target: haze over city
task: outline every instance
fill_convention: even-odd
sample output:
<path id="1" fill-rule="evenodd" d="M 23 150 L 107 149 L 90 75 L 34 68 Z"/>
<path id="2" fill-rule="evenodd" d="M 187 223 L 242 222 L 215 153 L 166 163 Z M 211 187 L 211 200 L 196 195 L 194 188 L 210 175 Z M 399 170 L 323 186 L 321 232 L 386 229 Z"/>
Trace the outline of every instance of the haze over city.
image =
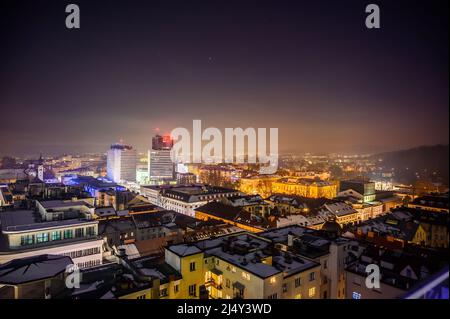
<path id="1" fill-rule="evenodd" d="M 314 1 L 284 1 L 275 7 L 269 1 L 247 1 L 226 3 L 198 1 L 183 3 L 168 1 L 139 2 L 139 6 L 130 6 L 122 2 L 77 1 L 81 11 L 81 29 L 68 31 L 64 24 L 66 3 L 3 1 L 1 13 L 0 105 L 2 116 L 0 131 L 0 154 L 8 155 L 58 154 L 80 152 L 104 152 L 110 144 L 121 139 L 145 153 L 155 132 L 167 133 L 176 127 L 192 128 L 192 119 L 202 119 L 204 127 L 279 127 L 279 148 L 281 152 L 378 152 L 403 149 L 421 145 L 448 144 L 448 12 L 441 9 L 442 3 L 398 1 L 382 3 L 382 28 L 369 31 L 364 24 L 364 3 L 356 1 L 333 2 L 325 4 Z"/>
<path id="2" fill-rule="evenodd" d="M 47 300 L 40 314 L 58 311 L 51 299 L 76 317 L 86 316 L 86 308 L 74 305 L 90 299 L 115 300 L 115 306 L 95 304 L 100 316 L 132 319 L 145 313 L 181 318 L 291 318 L 319 313 L 332 319 L 342 316 L 355 319 L 373 309 L 399 304 L 401 316 L 408 319 L 431 298 L 435 312 L 449 301 L 449 65 L 448 0 L 126 0 L 0 0 L 0 315 L 21 311 L 20 300 Z M 371 299 L 371 310 L 362 299 Z"/>

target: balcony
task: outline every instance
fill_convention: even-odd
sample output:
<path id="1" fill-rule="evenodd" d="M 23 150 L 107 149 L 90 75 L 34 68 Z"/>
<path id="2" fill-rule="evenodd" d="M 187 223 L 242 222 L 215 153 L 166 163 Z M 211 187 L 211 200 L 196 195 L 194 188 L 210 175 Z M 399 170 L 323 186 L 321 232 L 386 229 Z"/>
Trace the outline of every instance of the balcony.
<path id="1" fill-rule="evenodd" d="M 209 278 L 205 283 L 205 286 L 208 286 L 213 287 L 218 290 L 222 290 L 223 287 L 221 283 L 220 284 L 215 280 L 213 278 Z"/>

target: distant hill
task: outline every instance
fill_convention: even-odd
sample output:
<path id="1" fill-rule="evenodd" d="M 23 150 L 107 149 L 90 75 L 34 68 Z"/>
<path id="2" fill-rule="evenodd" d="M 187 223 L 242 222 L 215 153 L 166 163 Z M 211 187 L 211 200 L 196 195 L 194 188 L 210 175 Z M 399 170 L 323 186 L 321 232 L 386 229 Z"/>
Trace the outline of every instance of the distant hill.
<path id="1" fill-rule="evenodd" d="M 415 148 L 404 150 L 382 153 L 373 156 L 375 158 L 384 160 L 380 163 L 384 168 L 389 169 L 394 168 L 395 170 L 397 179 L 401 182 L 411 183 L 418 179 L 416 177 L 416 172 L 418 172 L 421 178 L 428 178 L 435 182 L 442 182 L 448 185 L 449 179 L 449 145 L 434 145 L 432 146 L 422 146 Z"/>

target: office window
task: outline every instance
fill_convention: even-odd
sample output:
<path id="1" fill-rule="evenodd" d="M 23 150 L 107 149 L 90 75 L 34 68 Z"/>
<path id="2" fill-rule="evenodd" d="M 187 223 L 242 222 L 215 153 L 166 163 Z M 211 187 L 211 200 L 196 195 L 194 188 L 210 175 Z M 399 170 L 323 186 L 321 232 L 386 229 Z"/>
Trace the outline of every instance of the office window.
<path id="1" fill-rule="evenodd" d="M 315 279 L 315 272 L 311 272 L 309 275 L 309 281 L 314 281 Z"/>
<path id="2" fill-rule="evenodd" d="M 195 266 L 196 263 L 195 262 L 191 262 L 190 265 L 190 271 L 192 272 L 196 270 L 196 264 Z"/>
<path id="3" fill-rule="evenodd" d="M 196 296 L 196 284 L 192 285 L 190 285 L 188 289 L 190 297 L 191 296 Z"/>
<path id="4" fill-rule="evenodd" d="M 86 227 L 86 236 L 91 236 L 95 235 L 95 227 L 93 226 L 88 226 L 90 227 Z"/>
<path id="5" fill-rule="evenodd" d="M 311 287 L 310 289 L 309 287 L 308 293 L 309 297 L 314 297 L 316 292 L 316 288 L 315 287 Z"/>
<path id="6" fill-rule="evenodd" d="M 51 238 L 52 242 L 54 240 L 61 240 L 61 231 L 53 231 L 51 234 Z"/>
<path id="7" fill-rule="evenodd" d="M 69 239 L 73 238 L 73 230 L 69 229 L 70 230 L 64 230 L 64 239 Z"/>
<path id="8" fill-rule="evenodd" d="M 295 288 L 300 287 L 301 283 L 301 278 L 299 277 L 295 279 Z"/>
<path id="9" fill-rule="evenodd" d="M 84 229 L 82 228 L 79 228 L 75 229 L 75 236 L 76 238 L 83 237 L 84 233 Z"/>
<path id="10" fill-rule="evenodd" d="M 47 242 L 49 240 L 48 235 L 48 233 L 41 233 L 36 235 L 36 242 L 38 243 Z"/>
<path id="11" fill-rule="evenodd" d="M 353 292 L 352 295 L 352 299 L 361 299 L 361 293 L 355 292 Z"/>
<path id="12" fill-rule="evenodd" d="M 31 245 L 34 244 L 34 235 L 23 235 L 25 236 L 21 236 L 21 245 L 23 246 L 27 245 Z"/>

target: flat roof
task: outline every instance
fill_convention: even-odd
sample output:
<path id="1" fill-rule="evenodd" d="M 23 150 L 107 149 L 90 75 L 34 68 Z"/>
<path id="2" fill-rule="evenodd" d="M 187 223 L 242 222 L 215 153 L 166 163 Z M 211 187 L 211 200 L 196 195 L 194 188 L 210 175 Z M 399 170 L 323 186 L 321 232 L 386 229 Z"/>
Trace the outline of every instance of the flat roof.
<path id="1" fill-rule="evenodd" d="M 79 206 L 83 206 L 92 207 L 90 204 L 82 200 L 73 201 L 69 200 L 51 200 L 49 201 L 40 201 L 39 203 L 46 209 L 58 208 L 63 207 Z"/>
<path id="2" fill-rule="evenodd" d="M 18 210 L 14 211 L 6 211 L 0 213 L 1 226 L 3 233 L 27 231 L 68 226 L 71 226 L 79 224 L 94 224 L 99 222 L 92 220 L 88 220 L 84 218 L 71 219 L 51 221 L 41 221 L 40 215 L 33 211 L 29 210 Z"/>

